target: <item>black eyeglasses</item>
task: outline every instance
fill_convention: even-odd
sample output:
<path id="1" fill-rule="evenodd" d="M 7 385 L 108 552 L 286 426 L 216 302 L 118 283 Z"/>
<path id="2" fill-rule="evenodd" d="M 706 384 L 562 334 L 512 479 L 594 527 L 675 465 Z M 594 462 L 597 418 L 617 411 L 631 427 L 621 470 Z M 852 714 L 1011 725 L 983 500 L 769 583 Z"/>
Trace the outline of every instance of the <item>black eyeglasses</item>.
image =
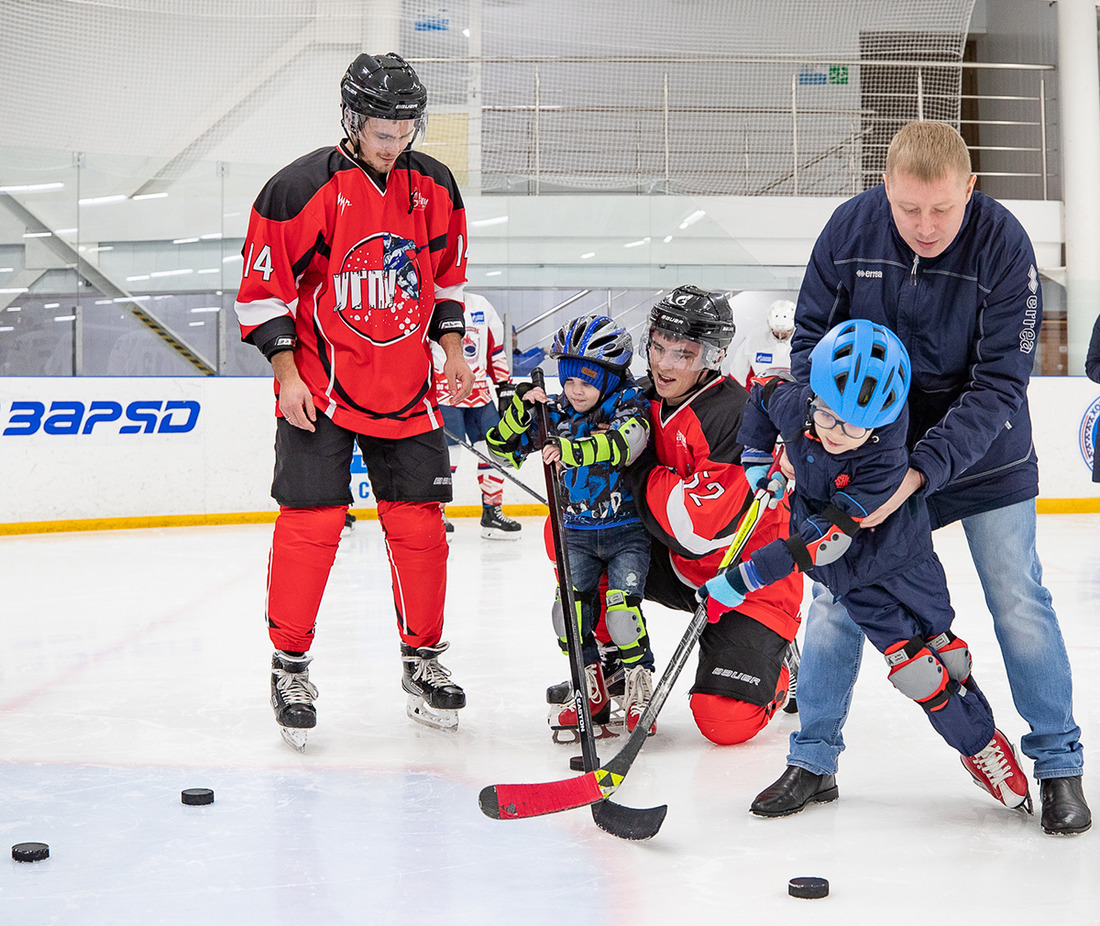
<path id="1" fill-rule="evenodd" d="M 843 434 L 853 439 L 858 439 L 867 435 L 871 429 L 849 424 L 841 420 L 829 410 L 815 403 L 811 403 L 814 424 L 825 430 L 831 430 L 839 426 Z"/>

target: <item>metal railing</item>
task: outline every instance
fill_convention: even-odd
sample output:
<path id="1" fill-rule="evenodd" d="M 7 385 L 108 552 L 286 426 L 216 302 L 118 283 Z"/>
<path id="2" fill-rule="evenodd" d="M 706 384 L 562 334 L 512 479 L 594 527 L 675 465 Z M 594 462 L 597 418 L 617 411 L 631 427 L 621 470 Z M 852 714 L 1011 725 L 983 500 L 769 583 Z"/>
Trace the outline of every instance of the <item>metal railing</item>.
<path id="1" fill-rule="evenodd" d="M 483 65 L 505 70 L 492 83 L 510 87 L 509 102 L 495 102 L 490 92 L 482 109 L 480 165 L 482 191 L 534 194 L 585 191 L 736 195 L 850 195 L 879 181 L 889 140 L 900 125 L 913 119 L 937 119 L 957 124 L 972 149 L 978 176 L 996 182 L 999 196 L 1050 199 L 1052 183 L 1048 117 L 1048 76 L 1054 65 L 887 59 L 714 57 L 691 59 L 622 56 L 601 59 L 600 65 L 644 65 L 657 70 L 622 103 L 592 102 L 561 78 L 563 64 L 589 62 L 586 58 L 484 59 Z M 740 94 L 724 102 L 672 90 L 669 77 L 690 68 L 705 76 L 712 65 L 726 74 L 756 74 L 754 87 L 740 80 Z M 516 89 L 526 80 L 531 88 L 526 101 Z M 782 73 L 786 100 L 775 92 Z M 827 99 L 821 88 L 836 90 Z"/>

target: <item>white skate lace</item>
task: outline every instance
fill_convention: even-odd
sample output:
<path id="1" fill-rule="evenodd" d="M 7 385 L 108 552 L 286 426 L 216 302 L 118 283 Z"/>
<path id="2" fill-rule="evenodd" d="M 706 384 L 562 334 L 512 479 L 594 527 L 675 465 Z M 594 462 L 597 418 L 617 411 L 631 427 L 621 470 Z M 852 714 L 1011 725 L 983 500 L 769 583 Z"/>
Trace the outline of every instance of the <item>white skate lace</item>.
<path id="1" fill-rule="evenodd" d="M 598 667 L 595 664 L 586 666 L 585 675 L 588 698 L 590 703 L 599 702 L 602 698 L 598 677 Z"/>
<path id="2" fill-rule="evenodd" d="M 411 662 L 415 664 L 412 676 L 412 681 L 420 681 L 433 688 L 440 688 L 450 684 L 450 671 L 439 663 L 437 656 L 426 658 L 416 655 L 406 658 Z M 449 644 L 443 644 L 435 650 L 441 653 Z"/>
<path id="3" fill-rule="evenodd" d="M 973 761 L 989 784 L 991 788 L 998 789 L 1012 774 L 1007 758 L 995 738 L 988 746 L 973 757 Z"/>
<path id="4" fill-rule="evenodd" d="M 275 668 L 275 673 L 278 677 L 276 686 L 286 704 L 311 704 L 319 695 L 317 687 L 308 681 L 308 675 L 306 671 L 296 673 L 287 671 L 281 668 Z"/>
<path id="5" fill-rule="evenodd" d="M 625 690 L 624 701 L 627 711 L 641 714 L 652 697 L 652 682 L 651 673 L 642 666 L 628 668 L 625 673 Z"/>

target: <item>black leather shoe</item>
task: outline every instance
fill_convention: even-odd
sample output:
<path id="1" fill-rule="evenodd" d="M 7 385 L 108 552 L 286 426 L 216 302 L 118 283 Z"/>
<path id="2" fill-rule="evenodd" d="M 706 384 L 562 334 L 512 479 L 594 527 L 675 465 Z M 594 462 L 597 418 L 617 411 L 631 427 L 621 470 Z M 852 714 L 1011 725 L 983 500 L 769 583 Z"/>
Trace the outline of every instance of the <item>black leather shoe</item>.
<path id="1" fill-rule="evenodd" d="M 818 775 L 799 767 L 789 765 L 781 777 L 757 796 L 750 808 L 752 813 L 760 816 L 771 817 L 790 815 L 803 810 L 809 802 L 827 803 L 838 799 L 838 790 L 834 775 Z"/>
<path id="2" fill-rule="evenodd" d="M 1072 835 L 1086 832 L 1091 826 L 1091 813 L 1083 795 L 1082 778 L 1078 776 L 1044 779 L 1040 781 L 1041 805 L 1041 826 L 1045 833 L 1055 835 Z"/>

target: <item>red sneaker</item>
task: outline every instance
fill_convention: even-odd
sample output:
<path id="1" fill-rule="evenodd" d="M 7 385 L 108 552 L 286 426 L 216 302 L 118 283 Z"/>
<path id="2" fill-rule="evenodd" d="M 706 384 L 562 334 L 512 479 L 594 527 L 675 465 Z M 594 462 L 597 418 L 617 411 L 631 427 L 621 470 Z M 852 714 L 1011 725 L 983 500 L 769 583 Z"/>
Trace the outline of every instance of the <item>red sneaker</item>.
<path id="1" fill-rule="evenodd" d="M 1032 811 L 1032 803 L 1026 775 L 1019 765 L 1014 747 L 999 730 L 995 730 L 993 738 L 985 748 L 973 756 L 961 756 L 961 762 L 970 773 L 976 784 L 988 792 L 1007 807 L 1025 809 L 1029 815 Z"/>

